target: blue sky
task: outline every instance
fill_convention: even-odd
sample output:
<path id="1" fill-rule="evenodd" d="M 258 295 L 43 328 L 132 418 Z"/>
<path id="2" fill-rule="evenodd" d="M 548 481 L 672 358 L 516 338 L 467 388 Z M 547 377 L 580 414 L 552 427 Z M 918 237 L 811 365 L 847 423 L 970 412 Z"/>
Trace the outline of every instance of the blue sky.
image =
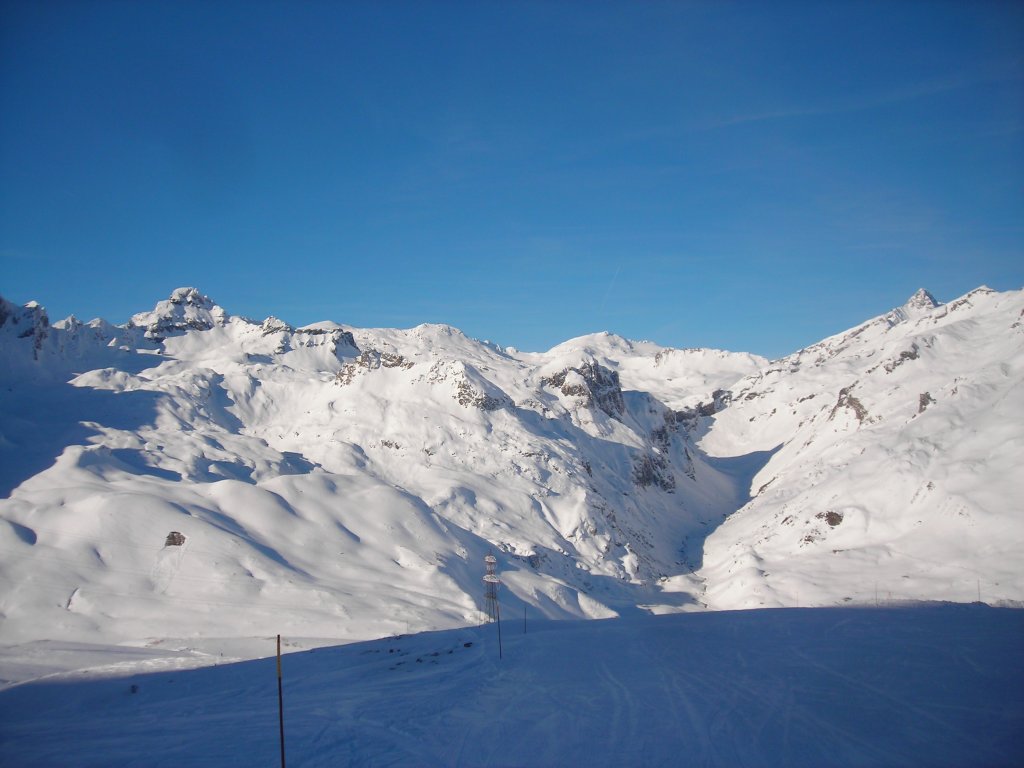
<path id="1" fill-rule="evenodd" d="M 183 285 L 196 285 L 232 313 L 261 319 L 271 313 L 296 325 L 324 319 L 365 327 L 447 322 L 474 336 L 533 351 L 599 329 L 673 346 L 708 346 L 780 356 L 899 304 L 921 286 L 947 301 L 983 283 L 1000 290 L 1024 287 L 1024 4 L 1008 2 L 783 3 L 191 2 L 8 2 L 0 7 L 0 294 L 17 303 L 37 299 L 55 320 L 70 313 L 122 322 Z"/>

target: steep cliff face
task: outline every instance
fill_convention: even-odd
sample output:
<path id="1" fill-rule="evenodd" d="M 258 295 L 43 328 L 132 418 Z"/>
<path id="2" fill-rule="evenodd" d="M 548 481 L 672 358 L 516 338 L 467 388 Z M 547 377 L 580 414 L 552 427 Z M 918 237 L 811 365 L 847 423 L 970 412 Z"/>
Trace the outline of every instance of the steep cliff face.
<path id="1" fill-rule="evenodd" d="M 618 374 L 592 360 L 585 360 L 577 366 L 565 368 L 550 376 L 541 379 L 541 386 L 555 388 L 564 396 L 575 398 L 579 407 L 587 408 L 598 407 L 611 418 L 620 418 L 625 408 Z"/>
<path id="2" fill-rule="evenodd" d="M 50 332 L 50 323 L 45 309 L 33 300 L 22 307 L 18 307 L 0 297 L 0 333 L 10 347 L 21 352 L 23 358 L 28 351 L 33 359 L 37 359 Z M 26 343 L 20 344 L 12 341 L 12 337 L 19 340 L 26 340 Z"/>

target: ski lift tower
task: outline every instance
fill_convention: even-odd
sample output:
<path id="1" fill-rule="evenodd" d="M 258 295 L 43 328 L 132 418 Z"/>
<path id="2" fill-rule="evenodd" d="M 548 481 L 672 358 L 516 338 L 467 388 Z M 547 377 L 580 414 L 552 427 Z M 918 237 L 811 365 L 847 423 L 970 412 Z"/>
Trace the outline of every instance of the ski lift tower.
<path id="1" fill-rule="evenodd" d="M 500 614 L 497 594 L 498 584 L 501 582 L 495 572 L 497 560 L 495 556 L 489 553 L 484 559 L 486 567 L 486 573 L 483 578 L 485 585 L 485 611 L 487 615 L 487 622 L 494 622 L 500 620 Z"/>
<path id="2" fill-rule="evenodd" d="M 500 581 L 495 572 L 497 560 L 493 554 L 489 553 L 484 559 L 486 567 L 486 573 L 483 578 L 485 585 L 485 599 L 487 618 L 488 623 L 497 623 L 499 659 L 503 657 L 501 638 L 501 627 L 499 606 L 497 592 Z"/>

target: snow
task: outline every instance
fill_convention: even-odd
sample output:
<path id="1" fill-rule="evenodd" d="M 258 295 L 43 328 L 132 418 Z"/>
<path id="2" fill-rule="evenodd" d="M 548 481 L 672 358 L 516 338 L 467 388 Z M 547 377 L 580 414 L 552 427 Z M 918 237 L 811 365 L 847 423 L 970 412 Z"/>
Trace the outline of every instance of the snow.
<path id="1" fill-rule="evenodd" d="M 704 556 L 708 604 L 716 608 L 835 604 L 845 600 L 866 601 L 878 590 L 905 598 L 970 600 L 1019 601 L 1024 590 L 1024 574 L 1016 556 L 1024 545 L 1024 524 L 1016 500 L 1024 496 L 1024 482 L 1019 471 L 1024 459 L 1024 292 L 998 293 L 982 288 L 944 306 L 920 291 L 902 308 L 803 350 L 734 385 L 731 406 L 715 415 L 699 445 L 708 454 L 729 456 L 754 449 L 775 451 L 751 482 L 751 499 L 707 538 Z"/>
<path id="2" fill-rule="evenodd" d="M 1024 611 L 938 604 L 888 608 L 775 610 L 707 613 L 580 622 L 504 619 L 500 661 L 495 624 L 300 651 L 285 636 L 282 669 L 287 764 L 301 766 L 697 765 L 707 766 L 1014 765 L 1024 754 Z M 275 764 L 279 756 L 276 666 L 273 658 L 234 663 L 193 650 L 159 653 L 155 648 L 81 649 L 79 658 L 92 666 L 0 692 L 0 745 L 6 758 L 19 766 L 83 765 L 216 766 Z M 274 654 L 275 638 L 261 638 L 266 653 Z"/>
<path id="3" fill-rule="evenodd" d="M 767 359 L 755 355 L 703 348 L 691 349 L 666 348 L 649 341 L 634 342 L 606 332 L 571 339 L 556 346 L 546 353 L 523 353 L 512 351 L 517 358 L 544 366 L 546 370 L 556 370 L 558 366 L 577 364 L 582 360 L 592 360 L 619 374 L 624 389 L 648 392 L 670 407 L 677 408 L 692 407 L 703 400 L 708 400 L 715 390 L 727 388 L 744 376 L 767 365 Z"/>
<path id="4" fill-rule="evenodd" d="M 2 433 L 0 560 L 5 642 L 147 643 L 156 638 L 246 638 L 281 631 L 330 642 L 465 625 L 479 617 L 479 559 L 492 548 L 512 556 L 508 581 L 514 604 L 529 604 L 552 618 L 612 616 L 641 603 L 661 613 L 698 607 L 695 591 L 661 590 L 658 581 L 680 572 L 681 557 L 696 557 L 704 526 L 736 507 L 733 477 L 703 460 L 667 406 L 646 393 L 620 390 L 615 373 L 592 360 L 570 376 L 571 394 L 543 383 L 543 374 L 576 360 L 558 353 L 532 364 L 442 325 L 422 325 L 409 330 L 353 329 L 327 322 L 296 330 L 279 321 L 258 323 L 230 315 L 196 289 L 180 289 L 125 327 L 70 322 L 50 327 L 40 309 L 6 306 L 0 351 L 10 361 L 0 386 Z M 171 530 L 186 536 L 180 549 L 163 544 Z M 646 467 L 648 486 L 633 482 L 639 467 Z M 717 356 L 708 375 L 721 376 Z"/>
<path id="5" fill-rule="evenodd" d="M 225 706 L 252 693 L 247 671 L 281 632 L 311 687 L 291 682 L 307 765 L 334 762 L 339 754 L 369 764 L 500 764 L 632 763 L 669 764 L 686 748 L 703 764 L 817 764 L 832 744 L 839 764 L 913 763 L 915 733 L 868 738 L 867 690 L 894 713 L 932 685 L 904 648 L 926 647 L 931 662 L 949 661 L 927 636 L 960 645 L 955 681 L 982 701 L 991 689 L 986 646 L 1020 634 L 1013 611 L 945 607 L 897 611 L 811 611 L 704 614 L 704 609 L 871 605 L 924 600 L 1024 605 L 1024 522 L 1019 515 L 1024 455 L 1024 293 L 979 289 L 943 305 L 922 291 L 895 310 L 777 361 L 714 349 L 676 350 L 603 333 L 574 339 L 543 353 L 525 353 L 472 339 L 447 325 L 365 330 L 327 321 L 296 329 L 273 317 L 259 323 L 230 314 L 196 289 L 180 289 L 124 326 L 70 319 L 51 325 L 42 306 L 0 303 L 0 679 L 0 737 L 26 765 L 53 763 L 73 742 L 97 734 L 88 761 L 123 765 L 142 749 L 146 764 L 230 764 L 229 744 L 206 731 L 169 744 L 159 717 L 190 728 L 192 705 L 250 744 L 262 713 Z M 483 556 L 498 555 L 504 616 L 528 615 L 551 645 L 509 636 L 510 664 L 495 668 L 481 621 Z M 940 758 L 966 754 L 941 697 L 907 709 Z M 441 631 L 401 640 L 408 654 L 452 650 L 451 680 L 387 668 L 387 637 Z M 125 676 L 165 670 L 191 694 L 145 698 L 155 677 L 126 695 Z M 409 706 L 361 720 L 358 744 L 339 731 L 368 698 L 376 703 L 397 695 Z M 990 763 L 1012 762 L 1008 723 L 1020 723 L 1019 697 L 998 726 Z M 57 720 L 88 712 L 63 741 L 40 739 L 47 711 Z M 483 712 L 503 722 L 499 747 L 485 747 Z M 475 711 L 440 708 L 434 689 L 465 697 Z M 835 715 L 821 715 L 828 680 L 844 692 Z M 869 666 L 876 660 L 902 681 L 891 696 Z M 942 624 L 979 621 L 977 635 L 945 637 Z M 763 710 L 740 698 L 737 679 L 774 706 Z M 577 740 L 567 722 L 579 711 L 595 721 Z M 864 709 L 848 724 L 841 702 L 861 696 Z M 507 708 L 479 676 L 503 680 Z M 120 734 L 103 730 L 104 718 L 134 723 Z M 685 720 L 681 742 L 663 712 Z M 905 644 L 871 645 L 877 634 Z"/>

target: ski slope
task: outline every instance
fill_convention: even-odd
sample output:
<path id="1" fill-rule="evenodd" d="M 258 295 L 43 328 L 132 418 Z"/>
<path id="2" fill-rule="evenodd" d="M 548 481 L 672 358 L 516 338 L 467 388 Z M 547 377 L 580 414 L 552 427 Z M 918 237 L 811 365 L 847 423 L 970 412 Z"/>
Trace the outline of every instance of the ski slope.
<path id="1" fill-rule="evenodd" d="M 472 340 L 448 325 L 363 330 L 328 321 L 297 329 L 274 317 L 259 322 L 232 315 L 195 289 L 181 289 L 122 326 L 71 318 L 51 324 L 41 305 L 0 303 L 0 756 L 16 765 L 249 765 L 276 760 L 276 691 L 266 660 L 276 633 L 285 636 L 292 765 L 953 765 L 1021 763 L 1021 611 L 1024 594 L 1024 484 L 1024 292 L 981 289 L 943 305 L 921 291 L 901 307 L 776 362 L 724 351 L 669 349 L 604 333 L 573 339 L 542 354 Z M 481 620 L 483 557 L 498 556 L 507 657 L 497 663 L 493 628 L 473 628 Z M 892 607 L 917 601 L 985 602 L 999 606 Z M 817 608 L 733 613 L 732 608 Z M 530 632 L 515 631 L 525 612 Z"/>
<path id="2" fill-rule="evenodd" d="M 632 617 L 588 622 L 529 620 L 509 616 L 502 624 L 502 659 L 498 657 L 497 625 L 427 633 L 286 654 L 283 663 L 287 763 L 291 766 L 787 766 L 1012 766 L 1024 760 L 1024 611 L 977 605 L 924 604 L 886 608 L 776 609 Z M 231 766 L 278 765 L 279 755 L 276 673 L 272 658 L 191 669 L 188 658 L 141 657 L 126 653 L 116 662 L 38 680 L 0 692 L 0 751 L 7 764 L 21 766 Z M 264 650 L 273 653 L 274 639 L 267 637 Z"/>

